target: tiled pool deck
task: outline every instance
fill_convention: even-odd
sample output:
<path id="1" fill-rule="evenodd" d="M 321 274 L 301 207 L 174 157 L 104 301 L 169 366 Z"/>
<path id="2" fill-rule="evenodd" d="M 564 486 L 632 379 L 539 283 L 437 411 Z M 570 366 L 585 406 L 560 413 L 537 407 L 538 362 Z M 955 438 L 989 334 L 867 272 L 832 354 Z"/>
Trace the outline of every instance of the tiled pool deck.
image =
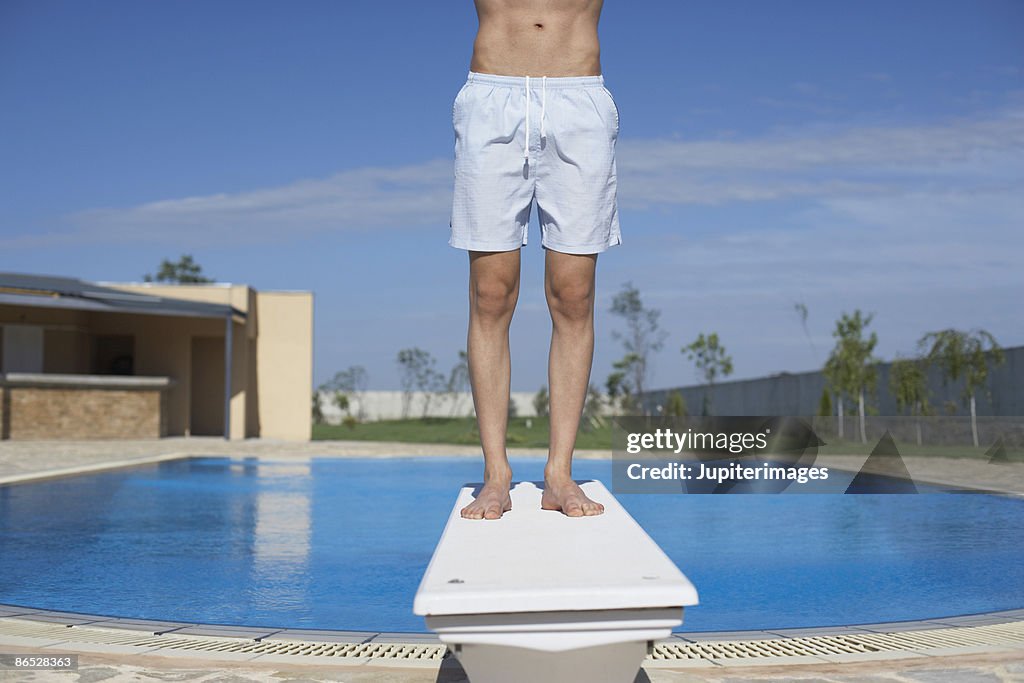
<path id="1" fill-rule="evenodd" d="M 189 681 L 253 680 L 260 681 L 323 680 L 356 681 L 465 681 L 464 673 L 433 635 L 423 634 L 259 628 L 115 618 L 36 609 L 0 604 L 0 653 L 80 653 L 79 670 L 74 672 L 0 670 L 0 680 L 172 680 Z M 656 645 L 637 681 L 731 680 L 900 681 L 1024 681 L 1024 613 L 1023 609 L 951 618 L 827 628 L 676 634 Z M 227 442 L 221 438 L 190 438 L 134 441 L 0 442 L 0 483 L 10 483 L 197 455 L 272 456 L 276 459 L 319 457 L 392 457 L 396 455 L 479 456 L 479 448 L 447 445 L 368 442 L 293 442 L 258 440 Z M 995 466 L 976 460 L 912 457 L 904 459 L 914 480 L 1024 495 L 1024 464 L 1012 463 Z M 818 460 L 831 467 L 857 471 L 867 456 L 832 456 Z M 608 451 L 579 451 L 577 458 L 609 458 Z M 545 455 L 543 450 L 510 448 L 510 455 Z"/>

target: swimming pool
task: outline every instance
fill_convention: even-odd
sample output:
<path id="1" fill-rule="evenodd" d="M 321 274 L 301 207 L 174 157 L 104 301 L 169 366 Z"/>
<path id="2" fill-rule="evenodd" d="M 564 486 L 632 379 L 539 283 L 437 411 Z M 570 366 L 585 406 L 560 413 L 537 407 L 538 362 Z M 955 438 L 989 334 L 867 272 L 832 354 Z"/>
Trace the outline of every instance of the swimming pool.
<path id="1" fill-rule="evenodd" d="M 33 483 L 0 486 L 0 603 L 126 617 L 260 626 L 386 631 L 425 631 L 422 619 L 411 614 L 412 598 L 462 482 L 479 480 L 481 463 L 473 458 L 422 458 L 269 460 L 203 457 Z M 1024 534 L 1024 500 L 976 494 L 810 495 L 619 495 L 621 502 L 699 589 L 701 605 L 687 610 L 683 631 L 704 631 L 838 625 L 929 618 L 1021 607 L 1024 602 L 1024 567 L 1020 549 Z M 611 483 L 610 461 L 577 460 L 573 475 Z M 543 459 L 518 457 L 512 460 L 517 479 L 542 479 Z"/>

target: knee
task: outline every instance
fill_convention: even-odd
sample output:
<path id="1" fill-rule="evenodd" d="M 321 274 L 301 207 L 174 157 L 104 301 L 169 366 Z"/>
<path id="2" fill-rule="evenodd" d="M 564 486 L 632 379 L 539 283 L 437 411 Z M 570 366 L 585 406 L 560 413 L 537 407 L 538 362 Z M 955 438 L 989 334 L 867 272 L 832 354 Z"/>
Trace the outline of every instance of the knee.
<path id="1" fill-rule="evenodd" d="M 592 320 L 594 300 L 594 290 L 592 284 L 585 282 L 555 283 L 548 287 L 547 296 L 549 307 L 554 322 L 566 321 L 571 322 L 587 322 Z"/>
<path id="2" fill-rule="evenodd" d="M 510 318 L 514 310 L 517 296 L 516 283 L 497 278 L 484 278 L 473 283 L 470 290 L 471 294 L 471 307 L 474 315 L 489 319 L 500 320 Z"/>

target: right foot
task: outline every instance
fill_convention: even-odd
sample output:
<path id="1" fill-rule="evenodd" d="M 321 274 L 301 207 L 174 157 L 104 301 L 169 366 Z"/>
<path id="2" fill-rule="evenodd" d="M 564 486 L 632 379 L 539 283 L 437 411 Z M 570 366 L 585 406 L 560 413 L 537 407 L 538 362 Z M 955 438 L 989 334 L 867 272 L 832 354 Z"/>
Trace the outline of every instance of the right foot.
<path id="1" fill-rule="evenodd" d="M 485 483 L 474 500 L 461 510 L 461 517 L 468 519 L 498 519 L 507 511 L 511 510 L 512 505 L 510 494 L 511 474 L 507 477 L 494 478 Z"/>

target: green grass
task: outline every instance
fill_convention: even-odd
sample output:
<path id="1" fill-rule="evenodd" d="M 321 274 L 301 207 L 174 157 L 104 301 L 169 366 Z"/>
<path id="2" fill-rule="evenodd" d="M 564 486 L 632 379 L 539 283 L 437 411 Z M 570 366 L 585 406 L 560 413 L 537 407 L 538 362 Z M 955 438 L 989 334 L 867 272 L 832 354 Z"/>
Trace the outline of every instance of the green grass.
<path id="1" fill-rule="evenodd" d="M 479 445 L 479 435 L 475 417 L 453 418 L 429 417 L 400 420 L 389 420 L 361 423 L 353 426 L 313 424 L 313 440 L 353 440 L 474 445 Z M 515 418 L 509 421 L 506 440 L 510 447 L 547 448 L 549 436 L 549 418 Z M 590 431 L 580 430 L 576 444 L 578 449 L 611 449 L 611 427 L 607 425 Z M 525 426 L 528 419 L 532 422 L 530 427 Z"/>

